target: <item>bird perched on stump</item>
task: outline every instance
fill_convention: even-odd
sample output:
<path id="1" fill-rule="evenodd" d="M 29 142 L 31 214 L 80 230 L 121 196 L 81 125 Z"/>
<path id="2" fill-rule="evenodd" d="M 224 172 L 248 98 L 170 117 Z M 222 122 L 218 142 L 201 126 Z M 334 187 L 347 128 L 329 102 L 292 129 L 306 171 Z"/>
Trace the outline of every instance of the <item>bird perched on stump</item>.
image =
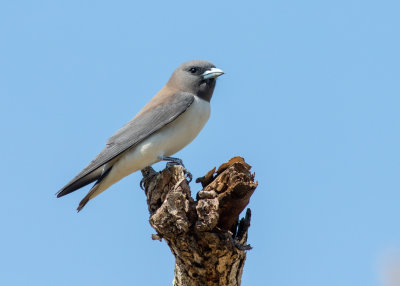
<path id="1" fill-rule="evenodd" d="M 169 157 L 179 151 L 193 140 L 199 133 L 209 118 L 210 112 L 210 103 L 216 83 L 216 78 L 225 73 L 220 69 L 216 68 L 212 63 L 202 60 L 194 60 L 182 64 L 175 70 L 166 84 L 135 117 L 109 138 L 104 149 L 74 178 L 57 193 L 57 197 L 61 197 L 81 188 L 95 181 L 95 183 L 88 193 L 82 200 L 77 208 L 78 212 L 92 199 L 123 178 L 134 172 L 161 161 L 167 161 L 173 164 L 182 164 L 181 159 Z"/>

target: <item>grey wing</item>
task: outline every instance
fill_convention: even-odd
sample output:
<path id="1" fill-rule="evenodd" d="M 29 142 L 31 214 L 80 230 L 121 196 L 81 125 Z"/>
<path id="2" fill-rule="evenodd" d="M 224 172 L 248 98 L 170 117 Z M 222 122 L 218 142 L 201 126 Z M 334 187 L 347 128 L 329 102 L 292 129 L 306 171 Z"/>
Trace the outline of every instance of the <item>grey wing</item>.
<path id="1" fill-rule="evenodd" d="M 133 119 L 116 132 L 107 142 L 106 147 L 82 171 L 57 193 L 57 197 L 61 197 L 74 191 L 100 178 L 102 171 L 104 165 L 125 151 L 139 143 L 155 132 L 174 120 L 184 112 L 194 102 L 194 95 L 187 93 L 182 93 L 171 96 L 169 102 L 162 103 L 148 111 Z"/>

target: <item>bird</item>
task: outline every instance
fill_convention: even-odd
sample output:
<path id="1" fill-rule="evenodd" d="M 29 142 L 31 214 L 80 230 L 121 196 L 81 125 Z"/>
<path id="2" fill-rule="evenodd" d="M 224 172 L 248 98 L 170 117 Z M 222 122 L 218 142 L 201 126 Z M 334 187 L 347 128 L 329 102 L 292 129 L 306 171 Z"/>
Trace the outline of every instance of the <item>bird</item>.
<path id="1" fill-rule="evenodd" d="M 201 60 L 192 60 L 182 64 L 174 71 L 165 85 L 131 120 L 116 132 L 107 140 L 105 148 L 76 176 L 60 190 L 55 194 L 58 198 L 71 193 L 89 184 L 95 182 L 88 193 L 80 202 L 77 209 L 78 213 L 91 200 L 114 184 L 130 174 L 161 161 L 166 161 L 172 164 L 179 164 L 183 166 L 182 159 L 170 157 L 193 141 L 202 129 L 210 117 L 210 101 L 213 95 L 217 77 L 225 73 L 209 61 Z"/>

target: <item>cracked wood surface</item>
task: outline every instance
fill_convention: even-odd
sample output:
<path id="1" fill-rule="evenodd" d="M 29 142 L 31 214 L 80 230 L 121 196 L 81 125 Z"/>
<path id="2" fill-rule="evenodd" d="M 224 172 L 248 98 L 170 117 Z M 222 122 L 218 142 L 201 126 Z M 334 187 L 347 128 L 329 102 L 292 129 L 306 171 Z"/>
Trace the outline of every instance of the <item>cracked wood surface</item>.
<path id="1" fill-rule="evenodd" d="M 158 240 L 164 239 L 167 243 L 175 257 L 175 274 L 173 286 L 182 286 L 219 285 L 223 286 L 240 285 L 247 250 L 252 248 L 247 244 L 248 230 L 250 225 L 251 211 L 247 209 L 245 217 L 238 221 L 239 215 L 249 203 L 250 198 L 257 186 L 257 182 L 254 182 L 254 174 L 250 173 L 251 166 L 246 163 L 242 157 L 235 157 L 218 167 L 213 169 L 195 181 L 202 184 L 203 189 L 197 193 L 195 201 L 192 197 L 182 166 L 172 166 L 158 173 L 149 166 L 142 170 L 144 184 L 148 207 L 150 214 L 150 223 L 157 233 L 152 238 Z"/>

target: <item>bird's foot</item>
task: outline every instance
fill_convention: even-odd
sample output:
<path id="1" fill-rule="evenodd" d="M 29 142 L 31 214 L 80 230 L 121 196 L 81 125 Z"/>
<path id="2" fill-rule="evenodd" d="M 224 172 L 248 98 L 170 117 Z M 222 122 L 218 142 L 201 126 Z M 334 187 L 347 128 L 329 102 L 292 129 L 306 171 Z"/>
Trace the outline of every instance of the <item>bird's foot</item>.
<path id="1" fill-rule="evenodd" d="M 148 166 L 141 170 L 143 177 L 141 181 L 140 182 L 140 188 L 143 190 L 145 190 L 145 188 L 147 185 L 153 178 L 155 176 L 158 174 L 151 166 Z"/>
<path id="2" fill-rule="evenodd" d="M 179 165 L 183 167 L 185 167 L 182 160 L 178 158 L 166 156 L 162 156 L 160 157 L 162 161 L 167 161 L 166 168 L 167 166 L 167 168 L 172 166 Z"/>
<path id="3" fill-rule="evenodd" d="M 185 175 L 188 182 L 189 183 L 191 182 L 193 177 L 191 173 L 185 168 L 183 168 L 183 171 Z"/>
<path id="4" fill-rule="evenodd" d="M 192 175 L 185 167 L 182 160 L 178 158 L 171 157 L 165 156 L 160 156 L 161 160 L 166 161 L 167 161 L 166 167 L 167 169 L 172 166 L 181 166 L 183 167 L 183 171 L 189 183 L 191 182 L 193 177 Z"/>

